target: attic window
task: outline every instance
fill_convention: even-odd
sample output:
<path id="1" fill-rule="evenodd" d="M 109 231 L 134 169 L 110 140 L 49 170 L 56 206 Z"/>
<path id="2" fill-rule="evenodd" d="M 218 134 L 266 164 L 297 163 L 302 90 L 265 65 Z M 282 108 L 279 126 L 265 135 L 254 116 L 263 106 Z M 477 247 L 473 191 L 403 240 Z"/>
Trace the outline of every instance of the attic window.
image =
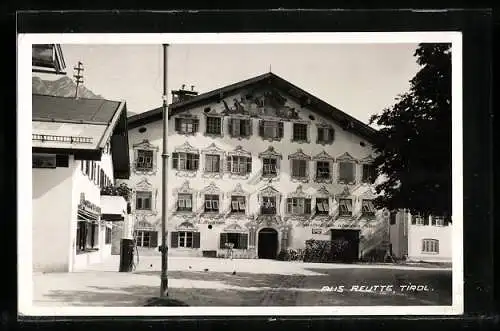
<path id="1" fill-rule="evenodd" d="M 204 110 L 205 113 L 209 113 L 211 109 L 210 107 L 206 107 Z"/>
<path id="2" fill-rule="evenodd" d="M 313 115 L 309 115 L 309 119 L 311 120 L 315 120 L 315 117 Z"/>
<path id="3" fill-rule="evenodd" d="M 365 147 L 366 144 L 364 142 L 360 142 L 360 146 Z"/>
<path id="4" fill-rule="evenodd" d="M 140 127 L 142 128 L 139 128 L 139 132 L 142 133 L 146 132 L 148 130 L 144 127 Z"/>

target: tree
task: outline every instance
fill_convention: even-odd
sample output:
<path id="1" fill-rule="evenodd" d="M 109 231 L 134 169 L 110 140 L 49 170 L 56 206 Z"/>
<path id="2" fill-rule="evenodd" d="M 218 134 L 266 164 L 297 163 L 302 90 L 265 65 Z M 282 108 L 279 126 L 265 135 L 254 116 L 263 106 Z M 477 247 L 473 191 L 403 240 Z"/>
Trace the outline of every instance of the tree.
<path id="1" fill-rule="evenodd" d="M 374 146 L 377 155 L 374 162 L 377 172 L 383 180 L 375 186 L 377 193 L 383 193 L 374 200 L 376 206 L 391 209 L 407 208 L 410 212 L 425 215 L 433 214 L 447 217 L 451 216 L 451 192 L 452 188 L 451 167 L 451 128 L 451 44 L 426 44 L 420 44 L 414 53 L 421 68 L 411 81 L 409 92 L 400 95 L 393 106 L 383 110 L 381 114 L 374 114 L 369 121 L 381 126 L 379 139 Z"/>

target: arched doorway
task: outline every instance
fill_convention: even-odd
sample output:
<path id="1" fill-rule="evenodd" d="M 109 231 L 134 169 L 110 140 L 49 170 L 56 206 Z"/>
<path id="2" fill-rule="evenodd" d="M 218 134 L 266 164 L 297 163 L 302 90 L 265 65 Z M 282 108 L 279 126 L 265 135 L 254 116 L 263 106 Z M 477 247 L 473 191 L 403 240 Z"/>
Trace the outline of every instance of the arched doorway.
<path id="1" fill-rule="evenodd" d="M 258 258 L 267 259 L 276 259 L 277 255 L 278 245 L 278 233 L 275 229 L 269 228 L 265 228 L 260 230 L 258 236 Z"/>

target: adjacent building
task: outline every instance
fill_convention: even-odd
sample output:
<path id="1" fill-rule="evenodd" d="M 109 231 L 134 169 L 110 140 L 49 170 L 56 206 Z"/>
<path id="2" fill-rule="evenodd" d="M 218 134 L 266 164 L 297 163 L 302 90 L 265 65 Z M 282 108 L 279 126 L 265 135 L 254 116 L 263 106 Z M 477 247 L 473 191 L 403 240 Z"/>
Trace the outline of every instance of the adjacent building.
<path id="1" fill-rule="evenodd" d="M 68 272 L 102 260 L 111 254 L 113 243 L 119 249 L 119 241 L 122 235 L 124 220 L 127 216 L 127 206 L 124 197 L 111 193 L 116 179 L 128 179 L 130 172 L 128 134 L 126 115 L 126 103 L 99 99 L 69 98 L 34 94 L 32 105 L 32 134 L 33 220 L 33 271 L 49 271 Z"/>
<path id="2" fill-rule="evenodd" d="M 154 109 L 128 118 L 130 149 L 131 177 L 127 182 L 133 191 L 132 206 L 136 243 L 143 251 L 156 250 L 161 241 L 161 214 L 167 213 L 169 254 L 184 256 L 223 256 L 227 251 L 228 245 L 233 247 L 235 258 L 275 258 L 281 249 L 304 249 L 306 239 L 335 240 L 339 258 L 357 260 L 389 245 L 389 227 L 381 211 L 375 209 L 372 201 L 375 197 L 374 189 L 373 144 L 377 131 L 272 73 L 262 75 L 203 94 L 183 89 L 172 92 L 172 103 L 169 107 L 168 164 L 168 196 L 162 197 L 162 159 L 162 108 Z M 168 201 L 168 211 L 161 210 L 163 197 Z"/>

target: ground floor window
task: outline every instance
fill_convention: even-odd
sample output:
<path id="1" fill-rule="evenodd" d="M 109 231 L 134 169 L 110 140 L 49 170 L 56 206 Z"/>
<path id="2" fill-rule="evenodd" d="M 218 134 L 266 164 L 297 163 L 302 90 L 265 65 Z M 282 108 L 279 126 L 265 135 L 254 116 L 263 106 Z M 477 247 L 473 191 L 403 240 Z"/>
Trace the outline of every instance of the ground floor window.
<path id="1" fill-rule="evenodd" d="M 146 231 L 140 230 L 135 232 L 135 235 L 136 245 L 140 247 L 157 247 L 158 245 L 158 232 L 156 231 Z"/>
<path id="2" fill-rule="evenodd" d="M 221 233 L 220 236 L 220 248 L 222 249 L 227 248 L 226 243 L 232 243 L 233 245 L 233 249 L 247 249 L 248 247 L 248 234 L 244 233 Z"/>
<path id="3" fill-rule="evenodd" d="M 97 222 L 93 221 L 83 220 L 79 220 L 77 224 L 76 243 L 77 241 L 76 250 L 77 253 L 82 253 L 88 251 L 93 251 L 98 249 L 99 228 Z"/>
<path id="4" fill-rule="evenodd" d="M 200 248 L 200 233 L 191 231 L 178 231 L 174 232 L 171 232 L 171 240 L 170 242 L 171 248 Z"/>
<path id="5" fill-rule="evenodd" d="M 435 253 L 435 254 L 439 253 L 439 240 L 433 239 L 423 239 L 422 242 L 422 252 L 425 253 Z"/>
<path id="6" fill-rule="evenodd" d="M 112 231 L 110 227 L 106 227 L 105 234 L 105 244 L 111 244 L 111 233 Z"/>

